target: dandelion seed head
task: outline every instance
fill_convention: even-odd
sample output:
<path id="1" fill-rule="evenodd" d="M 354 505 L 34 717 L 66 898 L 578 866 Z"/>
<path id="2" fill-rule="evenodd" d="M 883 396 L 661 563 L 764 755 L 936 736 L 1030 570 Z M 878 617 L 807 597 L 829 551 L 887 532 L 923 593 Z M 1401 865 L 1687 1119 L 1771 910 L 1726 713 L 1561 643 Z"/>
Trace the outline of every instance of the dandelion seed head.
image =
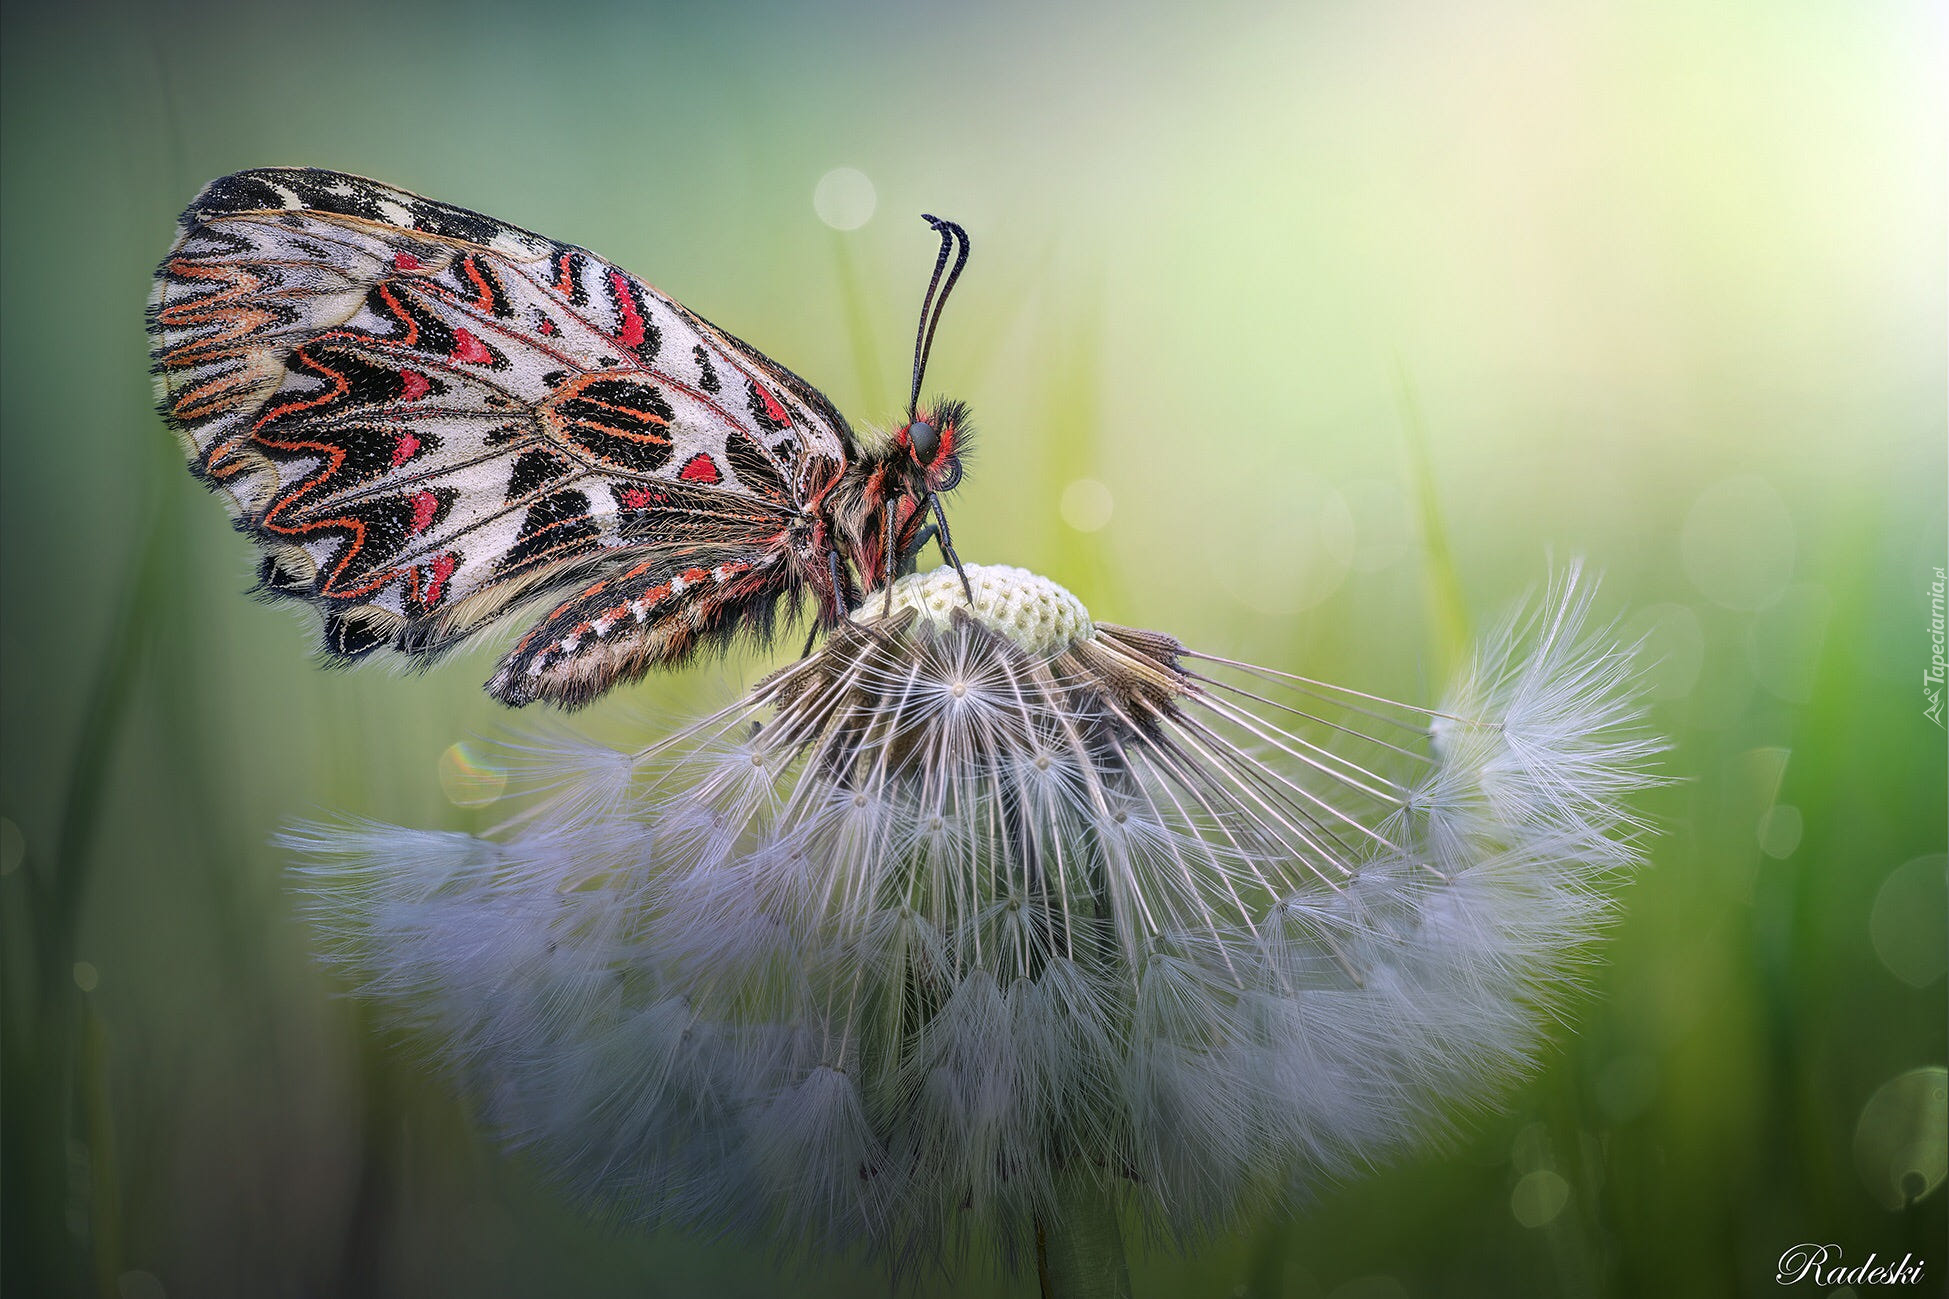
<path id="1" fill-rule="evenodd" d="M 906 1260 L 951 1253 L 977 1234 L 1022 1258 L 1060 1180 L 1085 1175 L 1166 1232 L 1188 1238 L 1436 1135 L 1532 1067 L 1545 1015 L 1573 980 L 1643 832 L 1623 800 L 1649 780 L 1629 657 L 1592 618 L 1589 586 L 1574 572 L 1535 609 L 1494 632 L 1436 711 L 1196 653 L 1169 636 L 1099 623 L 1057 585 L 1020 569 L 968 567 L 972 605 L 952 569 L 904 579 L 732 707 L 654 742 L 623 764 L 580 755 L 513 835 L 487 841 L 362 825 L 298 832 L 334 952 L 429 1037 L 435 1055 L 491 1098 L 492 1120 L 579 1194 L 649 1222 L 754 1232 Z"/>

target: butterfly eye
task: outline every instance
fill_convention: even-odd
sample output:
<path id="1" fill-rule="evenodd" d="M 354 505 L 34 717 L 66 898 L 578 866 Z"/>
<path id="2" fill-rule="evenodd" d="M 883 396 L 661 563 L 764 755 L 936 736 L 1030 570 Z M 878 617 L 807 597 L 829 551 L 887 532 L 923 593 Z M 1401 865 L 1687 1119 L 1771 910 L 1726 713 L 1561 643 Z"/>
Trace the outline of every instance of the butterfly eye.
<path id="1" fill-rule="evenodd" d="M 946 458 L 945 466 L 933 483 L 933 489 L 938 492 L 952 491 L 962 479 L 962 466 L 958 456 L 951 455 Z"/>
<path id="2" fill-rule="evenodd" d="M 923 465 L 931 463 L 938 452 L 940 443 L 939 433 L 933 425 L 923 420 L 916 420 L 910 424 L 906 430 L 910 447 L 916 460 Z"/>

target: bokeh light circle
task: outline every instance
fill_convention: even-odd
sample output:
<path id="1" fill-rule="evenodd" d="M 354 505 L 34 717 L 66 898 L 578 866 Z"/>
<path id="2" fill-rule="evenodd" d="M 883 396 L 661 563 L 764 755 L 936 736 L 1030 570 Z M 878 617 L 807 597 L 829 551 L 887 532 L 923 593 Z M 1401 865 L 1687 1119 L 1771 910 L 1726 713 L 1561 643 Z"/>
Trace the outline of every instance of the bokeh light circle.
<path id="1" fill-rule="evenodd" d="M 152 1273 L 144 1270 L 132 1270 L 121 1273 L 117 1280 L 117 1299 L 167 1299 L 167 1291 L 160 1279 Z"/>
<path id="2" fill-rule="evenodd" d="M 1625 640 L 1641 644 L 1638 661 L 1651 695 L 1657 699 L 1679 699 L 1691 693 L 1698 680 L 1705 661 L 1706 637 L 1699 615 L 1689 606 L 1677 603 L 1659 603 L 1640 610 L 1627 627 Z"/>
<path id="3" fill-rule="evenodd" d="M 1949 1069 L 1929 1065 L 1900 1074 L 1881 1086 L 1862 1109 L 1855 1131 L 1853 1149 L 1857 1172 L 1868 1191 L 1886 1210 L 1899 1211 L 1929 1195 L 1941 1185 L 1949 1169 Z"/>
<path id="4" fill-rule="evenodd" d="M 1087 533 L 1099 531 L 1111 520 L 1115 501 L 1107 486 L 1092 478 L 1079 478 L 1069 483 L 1062 492 L 1059 505 L 1060 514 L 1066 524 L 1076 531 Z"/>
<path id="5" fill-rule="evenodd" d="M 1352 562 L 1354 569 L 1362 573 L 1380 572 L 1408 558 L 1417 538 L 1406 495 L 1396 483 L 1384 479 L 1364 478 L 1345 483 L 1339 490 L 1350 517 L 1356 547 Z"/>
<path id="6" fill-rule="evenodd" d="M 484 807 L 497 801 L 506 789 L 507 775 L 504 770 L 481 755 L 477 746 L 465 741 L 449 745 L 438 760 L 438 779 L 443 791 L 450 802 L 459 807 Z"/>
<path id="7" fill-rule="evenodd" d="M 877 194 L 873 183 L 863 172 L 851 167 L 839 167 L 826 172 L 816 184 L 813 195 L 813 206 L 821 221 L 836 230 L 852 230 L 863 226 L 873 215 L 877 205 Z"/>
<path id="8" fill-rule="evenodd" d="M 1681 561 L 1688 578 L 1709 600 L 1728 608 L 1753 612 L 1770 604 L 1787 589 L 1794 569 L 1796 541 L 1793 521 L 1785 505 L 1770 483 L 1761 476 L 1747 473 L 1723 480 L 1701 492 L 1688 516 L 1680 536 Z"/>
<path id="9" fill-rule="evenodd" d="M 1756 837 L 1764 854 L 1775 859 L 1784 859 L 1791 856 L 1798 847 L 1804 832 L 1804 820 L 1799 808 L 1791 804 L 1781 803 L 1772 807 L 1761 817 L 1756 828 Z"/>
<path id="10" fill-rule="evenodd" d="M 1267 615 L 1287 615 L 1314 608 L 1338 591 L 1350 571 L 1356 548 L 1353 518 L 1341 494 L 1324 479 L 1302 473 L 1285 476 L 1276 485 L 1276 500 L 1241 502 L 1212 516 L 1201 530 L 1210 567 L 1231 596 Z"/>
<path id="11" fill-rule="evenodd" d="M 1545 1124 L 1538 1122 L 1525 1126 L 1511 1142 L 1509 1159 L 1512 1167 L 1519 1173 L 1526 1174 L 1530 1172 L 1547 1169 L 1553 1166 L 1548 1130 Z"/>
<path id="12" fill-rule="evenodd" d="M 1557 1172 L 1540 1168 L 1521 1177 L 1511 1192 L 1510 1205 L 1511 1213 L 1522 1226 L 1532 1228 L 1547 1226 L 1559 1216 L 1568 1203 L 1571 1189 L 1569 1183 Z"/>
<path id="13" fill-rule="evenodd" d="M 1933 854 L 1913 859 L 1892 871 L 1880 886 L 1870 913 L 1870 934 L 1875 953 L 1891 974 L 1910 986 L 1920 988 L 1941 979 L 1949 968 L 1949 936 L 1944 933 L 1943 918 L 1949 911 L 1949 855 Z"/>

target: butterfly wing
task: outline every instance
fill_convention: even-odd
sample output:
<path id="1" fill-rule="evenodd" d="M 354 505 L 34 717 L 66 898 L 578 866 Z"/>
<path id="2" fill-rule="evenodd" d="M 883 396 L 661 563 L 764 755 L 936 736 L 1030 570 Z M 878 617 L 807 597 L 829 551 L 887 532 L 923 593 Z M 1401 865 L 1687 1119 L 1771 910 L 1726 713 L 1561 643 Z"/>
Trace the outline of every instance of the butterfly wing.
<path id="1" fill-rule="evenodd" d="M 324 610 L 326 650 L 350 658 L 387 646 L 421 658 L 440 652 L 527 599 L 571 590 L 497 668 L 489 689 L 511 704 L 545 696 L 573 704 L 745 626 L 762 633 L 778 596 L 799 594 L 790 533 L 857 451 L 846 422 L 813 387 L 589 251 L 361 178 L 308 169 L 264 169 L 215 180 L 185 212 L 176 245 L 160 267 L 149 319 L 160 401 L 198 476 L 228 496 L 240 527 L 262 547 L 261 584 Z"/>

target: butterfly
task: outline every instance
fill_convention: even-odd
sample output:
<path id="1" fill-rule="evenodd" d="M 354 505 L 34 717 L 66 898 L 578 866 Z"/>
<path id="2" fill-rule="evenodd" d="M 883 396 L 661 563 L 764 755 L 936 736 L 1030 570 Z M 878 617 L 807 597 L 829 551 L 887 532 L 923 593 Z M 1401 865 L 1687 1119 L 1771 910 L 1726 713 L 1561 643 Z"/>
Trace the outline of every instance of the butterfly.
<path id="1" fill-rule="evenodd" d="M 958 484 L 971 431 L 964 402 L 921 402 L 921 385 L 941 311 L 968 258 L 969 238 L 955 222 L 925 218 L 942 240 L 921 313 L 906 420 L 889 435 L 863 443 L 825 395 L 775 361 L 590 251 L 370 180 L 319 169 L 249 169 L 209 183 L 184 212 L 146 313 L 161 414 L 178 434 L 193 474 L 226 498 L 238 527 L 260 547 L 259 589 L 320 608 L 327 655 L 352 660 L 388 648 L 424 663 L 522 606 L 546 606 L 487 681 L 490 694 L 513 707 L 544 699 L 568 707 L 743 635 L 768 643 L 780 619 L 810 602 L 817 627 L 831 627 L 906 569 L 930 538 L 959 571 L 940 496 Z"/>

